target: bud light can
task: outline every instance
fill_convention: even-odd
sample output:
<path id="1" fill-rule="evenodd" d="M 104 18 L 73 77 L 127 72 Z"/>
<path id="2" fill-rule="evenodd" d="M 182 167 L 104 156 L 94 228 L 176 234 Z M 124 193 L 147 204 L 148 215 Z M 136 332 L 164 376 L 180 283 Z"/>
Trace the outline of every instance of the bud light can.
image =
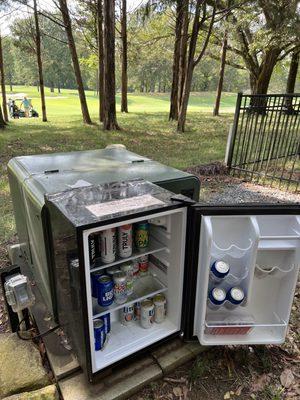
<path id="1" fill-rule="evenodd" d="M 147 221 L 142 221 L 144 222 L 137 223 L 135 226 L 135 245 L 138 250 L 142 250 L 148 247 L 149 245 L 149 225 Z"/>
<path id="2" fill-rule="evenodd" d="M 116 257 L 116 228 L 112 228 L 100 232 L 100 253 L 101 261 L 104 263 L 110 263 L 115 261 Z"/>
<path id="3" fill-rule="evenodd" d="M 227 299 L 230 303 L 234 305 L 238 305 L 242 303 L 245 297 L 244 290 L 239 287 L 232 287 L 227 293 Z"/>
<path id="4" fill-rule="evenodd" d="M 97 351 L 101 350 L 104 346 L 105 341 L 106 337 L 105 333 L 105 329 L 103 321 L 100 319 L 96 319 L 93 321 L 94 329 L 95 349 L 95 351 Z"/>
<path id="5" fill-rule="evenodd" d="M 216 280 L 220 280 L 226 277 L 228 274 L 230 270 L 230 269 L 229 265 L 225 262 L 220 260 L 216 260 L 212 265 L 211 268 L 211 272 L 212 278 Z"/>
<path id="6" fill-rule="evenodd" d="M 223 304 L 226 298 L 226 293 L 224 289 L 215 287 L 209 293 L 209 298 L 212 304 L 218 306 Z"/>
<path id="7" fill-rule="evenodd" d="M 120 311 L 121 322 L 123 325 L 127 325 L 134 321 L 134 304 L 123 307 Z"/>
<path id="8" fill-rule="evenodd" d="M 131 256 L 132 254 L 132 224 L 127 224 L 129 225 L 125 225 L 118 227 L 118 255 L 122 258 L 126 258 Z"/>
<path id="9" fill-rule="evenodd" d="M 101 316 L 100 318 L 103 322 L 104 324 L 104 328 L 105 334 L 108 334 L 109 333 L 111 329 L 110 318 L 110 313 L 108 313 L 106 314 Z"/>
<path id="10" fill-rule="evenodd" d="M 97 271 L 92 273 L 91 274 L 91 282 L 92 292 L 92 296 L 96 298 L 98 297 L 98 280 L 100 276 L 104 275 L 103 271 Z"/>
<path id="11" fill-rule="evenodd" d="M 114 297 L 113 288 L 113 282 L 111 278 L 107 275 L 103 275 L 98 278 L 98 289 L 97 287 L 98 293 L 98 304 L 103 307 L 105 307 L 110 306 L 113 302 Z"/>

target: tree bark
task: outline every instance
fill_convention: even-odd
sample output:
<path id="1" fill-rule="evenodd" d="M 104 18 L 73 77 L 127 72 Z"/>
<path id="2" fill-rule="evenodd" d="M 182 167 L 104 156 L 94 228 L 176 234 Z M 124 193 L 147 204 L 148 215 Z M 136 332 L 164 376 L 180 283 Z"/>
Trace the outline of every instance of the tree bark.
<path id="1" fill-rule="evenodd" d="M 10 88 L 10 92 L 14 91 L 13 90 L 13 86 L 11 80 L 9 83 Z"/>
<path id="2" fill-rule="evenodd" d="M 2 109 L 0 105 L 0 129 L 4 129 L 6 125 L 6 123 L 3 117 Z"/>
<path id="3" fill-rule="evenodd" d="M 286 91 L 286 93 L 291 94 L 293 94 L 295 91 L 295 86 L 298 70 L 299 64 L 300 52 L 298 52 L 292 54 L 287 82 Z"/>
<path id="4" fill-rule="evenodd" d="M 80 103 L 82 112 L 83 122 L 87 124 L 92 124 L 88 109 L 84 88 L 82 78 L 78 57 L 76 47 L 72 30 L 71 20 L 68 9 L 67 0 L 58 0 L 63 20 L 68 41 L 68 44 L 71 55 L 74 70 L 77 86 Z"/>
<path id="5" fill-rule="evenodd" d="M 128 107 L 127 94 L 128 86 L 127 63 L 127 14 L 126 16 L 127 10 L 127 0 L 122 0 L 121 19 L 121 29 L 122 51 L 122 63 L 121 86 L 121 112 L 129 113 L 128 112 Z"/>
<path id="6" fill-rule="evenodd" d="M 172 83 L 170 99 L 170 105 L 169 120 L 177 120 L 178 116 L 178 91 L 179 73 L 180 51 L 181 36 L 182 30 L 183 18 L 183 0 L 177 0 L 176 11 L 175 39 L 173 59 L 173 68 Z"/>
<path id="7" fill-rule="evenodd" d="M 98 52 L 98 78 L 99 100 L 99 118 L 100 122 L 103 122 L 104 116 L 104 106 L 105 108 L 104 101 L 104 59 L 103 36 L 103 0 L 97 0 L 97 30 Z"/>
<path id="8" fill-rule="evenodd" d="M 184 132 L 188 103 L 191 89 L 193 73 L 195 67 L 200 61 L 204 55 L 210 38 L 215 17 L 215 6 L 213 9 L 209 26 L 201 49 L 197 57 L 195 59 L 195 53 L 196 51 L 200 28 L 203 26 L 206 15 L 206 3 L 202 0 L 197 0 L 195 8 L 195 13 L 193 25 L 189 43 L 189 52 L 187 60 L 186 73 L 185 73 L 183 90 L 178 118 L 177 131 L 180 132 Z M 200 22 L 200 18 L 201 8 L 203 11 L 203 16 Z"/>
<path id="9" fill-rule="evenodd" d="M 43 122 L 47 122 L 46 106 L 44 88 L 43 70 L 41 52 L 41 37 L 39 23 L 37 7 L 37 0 L 33 0 L 34 15 L 35 27 L 35 38 L 36 52 L 38 69 L 39 79 L 40 95 L 41 99 L 42 115 L 42 120 Z"/>
<path id="10" fill-rule="evenodd" d="M 183 0 L 182 17 L 183 19 L 182 24 L 182 28 L 180 41 L 179 62 L 178 90 L 177 97 L 177 121 L 178 119 L 178 114 L 181 106 L 184 83 L 187 67 L 187 57 L 188 39 L 189 17 L 188 13 L 189 9 L 189 0 Z"/>
<path id="11" fill-rule="evenodd" d="M 227 43 L 228 39 L 228 35 L 227 30 L 225 30 L 223 40 L 221 52 L 221 60 L 218 85 L 216 97 L 215 104 L 213 112 L 213 116 L 218 116 L 219 114 L 220 103 L 223 87 L 224 75 L 225 71 L 226 59 Z"/>
<path id="12" fill-rule="evenodd" d="M 0 74 L 1 84 L 2 98 L 2 102 L 3 114 L 2 119 L 4 116 L 4 121 L 7 122 L 8 122 L 8 115 L 7 106 L 6 93 L 5 80 L 4 63 L 3 56 L 2 41 L 2 37 L 0 33 Z"/>
<path id="13" fill-rule="evenodd" d="M 103 126 L 103 130 L 118 130 L 120 129 L 117 122 L 116 113 L 115 84 L 115 0 L 103 0 L 104 8 L 104 56 L 105 96 L 105 104 Z"/>

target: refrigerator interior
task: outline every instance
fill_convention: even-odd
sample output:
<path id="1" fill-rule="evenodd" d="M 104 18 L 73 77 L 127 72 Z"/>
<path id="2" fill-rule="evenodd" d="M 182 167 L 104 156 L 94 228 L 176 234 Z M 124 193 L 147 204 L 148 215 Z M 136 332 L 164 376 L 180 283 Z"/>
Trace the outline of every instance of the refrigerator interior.
<path id="1" fill-rule="evenodd" d="M 146 217 L 149 222 L 149 247 L 142 251 L 134 250 L 131 257 L 122 259 L 117 257 L 115 261 L 109 264 L 102 264 L 99 258 L 94 266 L 90 266 L 88 243 L 88 235 L 106 229 L 134 223 L 145 220 L 145 217 L 125 220 L 121 223 L 107 225 L 103 227 L 90 229 L 83 232 L 85 271 L 87 286 L 87 302 L 90 338 L 92 369 L 94 373 L 180 330 L 182 297 L 185 249 L 186 221 L 186 208 L 158 213 Z M 114 265 L 120 265 L 128 260 L 132 260 L 146 254 L 149 254 L 149 268 L 147 276 L 140 277 L 135 281 L 133 294 L 129 296 L 126 302 L 122 305 L 114 303 L 108 307 L 101 307 L 91 293 L 91 272 L 102 270 Z M 165 320 L 160 323 L 153 323 L 152 327 L 148 329 L 143 328 L 137 320 L 125 326 L 120 322 L 120 312 L 123 307 L 147 298 L 151 298 L 158 293 L 163 293 L 167 301 L 167 312 Z M 98 351 L 94 351 L 94 337 L 93 320 L 110 312 L 111 330 L 104 348 Z M 152 220 L 162 222 L 164 226 L 158 226 L 151 223 Z"/>
<path id="2" fill-rule="evenodd" d="M 206 216 L 202 217 L 197 285 L 197 294 L 194 327 L 194 333 L 203 345 L 230 344 L 253 344 L 282 343 L 285 337 L 299 270 L 300 258 L 300 217 L 293 215 L 270 215 L 244 216 L 236 215 L 232 216 Z M 233 305 L 226 299 L 222 305 L 217 306 L 210 301 L 207 294 L 215 287 L 220 287 L 227 293 L 231 287 L 241 287 L 245 294 L 245 300 L 239 305 Z M 228 263 L 230 267 L 230 273 L 217 283 L 210 270 L 212 263 L 217 260 L 222 260 Z"/>

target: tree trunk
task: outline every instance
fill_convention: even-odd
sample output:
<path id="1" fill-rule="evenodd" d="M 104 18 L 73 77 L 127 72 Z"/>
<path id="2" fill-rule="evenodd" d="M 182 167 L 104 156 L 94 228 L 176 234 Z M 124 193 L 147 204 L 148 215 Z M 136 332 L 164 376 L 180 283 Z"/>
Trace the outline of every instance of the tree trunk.
<path id="1" fill-rule="evenodd" d="M 182 25 L 181 37 L 180 41 L 179 64 L 178 88 L 177 101 L 177 115 L 181 107 L 182 97 L 187 67 L 187 62 L 186 57 L 187 59 L 188 38 L 189 18 L 189 0 L 183 0 L 182 17 L 183 18 Z M 178 120 L 178 114 L 177 118 Z"/>
<path id="2" fill-rule="evenodd" d="M 52 81 L 50 88 L 50 92 L 53 93 L 54 93 L 54 84 Z"/>
<path id="3" fill-rule="evenodd" d="M 4 129 L 6 125 L 6 123 L 3 117 L 2 109 L 0 105 L 0 129 Z"/>
<path id="4" fill-rule="evenodd" d="M 103 129 L 108 130 L 116 130 L 120 129 L 117 122 L 116 115 L 115 83 L 115 0 L 103 0 L 104 8 L 104 66 L 105 86 L 105 104 L 103 125 Z"/>
<path id="5" fill-rule="evenodd" d="M 129 113 L 128 112 L 128 108 L 127 93 L 128 87 L 127 64 L 127 14 L 126 16 L 127 10 L 127 0 L 122 0 L 121 19 L 121 29 L 122 51 L 122 65 L 121 88 L 121 112 Z"/>
<path id="6" fill-rule="evenodd" d="M 10 92 L 14 91 L 13 90 L 13 86 L 11 80 L 9 83 L 10 88 Z"/>
<path id="7" fill-rule="evenodd" d="M 82 78 L 78 57 L 75 43 L 72 30 L 71 20 L 68 9 L 67 0 L 58 0 L 63 20 L 68 41 L 68 44 L 71 55 L 74 70 L 77 86 L 78 92 L 81 108 L 83 120 L 86 124 L 92 124 L 88 109 L 84 88 Z"/>
<path id="8" fill-rule="evenodd" d="M 61 89 L 60 84 L 58 84 L 57 89 L 58 89 L 58 93 L 61 94 Z"/>
<path id="9" fill-rule="evenodd" d="M 220 103 L 223 86 L 226 59 L 227 41 L 227 34 L 228 36 L 227 30 L 225 30 L 224 35 L 221 52 L 221 61 L 218 84 L 216 97 L 214 110 L 213 111 L 213 116 L 218 116 L 219 114 Z"/>
<path id="10" fill-rule="evenodd" d="M 185 129 L 185 125 L 187 110 L 189 98 L 191 87 L 192 82 L 193 70 L 194 68 L 193 63 L 189 63 L 188 67 L 187 68 L 186 74 L 183 91 L 181 99 L 181 104 L 179 113 L 178 118 L 177 131 L 181 132 L 183 133 Z"/>
<path id="11" fill-rule="evenodd" d="M 178 105 L 177 107 L 178 99 L 178 91 L 179 73 L 180 51 L 181 35 L 182 31 L 183 15 L 183 0 L 177 0 L 176 13 L 175 37 L 174 51 L 173 58 L 173 68 L 172 83 L 170 99 L 170 105 L 169 120 L 177 120 L 178 116 Z"/>
<path id="12" fill-rule="evenodd" d="M 252 79 L 251 89 L 253 94 L 267 94 L 270 81 L 274 68 L 277 62 L 280 51 L 277 49 L 269 49 L 265 54 L 261 63 L 258 73 L 253 73 L 250 78 L 250 82 Z"/>
<path id="13" fill-rule="evenodd" d="M 3 57 L 2 42 L 2 38 L 0 33 L 0 72 L 1 78 L 0 76 L 1 81 L 2 101 L 3 114 L 2 119 L 4 115 L 4 121 L 7 122 L 8 122 L 8 114 L 7 107 L 6 92 L 5 83 L 4 64 Z M 1 126 L 2 128 L 4 127 L 2 126 Z"/>
<path id="14" fill-rule="evenodd" d="M 42 120 L 43 122 L 47 122 L 46 108 L 45 98 L 44 87 L 43 70 L 41 52 L 41 37 L 39 23 L 37 7 L 37 0 L 33 0 L 34 13 L 35 27 L 35 36 L 36 52 L 38 69 L 39 79 L 40 94 L 41 98 L 42 114 Z"/>
<path id="15" fill-rule="evenodd" d="M 104 106 L 105 108 L 104 99 L 104 60 L 103 37 L 103 0 L 97 0 L 97 30 L 98 52 L 98 78 L 99 100 L 99 119 L 102 123 L 104 119 Z"/>
<path id="16" fill-rule="evenodd" d="M 295 90 L 295 86 L 298 70 L 299 64 L 300 52 L 296 53 L 293 53 L 292 56 L 290 64 L 289 72 L 288 76 L 286 89 L 286 93 L 291 94 L 293 94 Z"/>

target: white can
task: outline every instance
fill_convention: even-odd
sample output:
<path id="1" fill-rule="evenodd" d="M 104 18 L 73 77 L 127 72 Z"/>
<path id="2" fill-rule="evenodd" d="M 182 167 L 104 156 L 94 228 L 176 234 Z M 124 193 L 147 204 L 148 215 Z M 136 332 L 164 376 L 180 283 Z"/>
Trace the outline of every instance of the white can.
<path id="1" fill-rule="evenodd" d="M 164 295 L 162 294 L 158 294 L 153 298 L 154 310 L 154 321 L 157 323 L 161 323 L 165 320 L 166 314 L 166 299 Z"/>
<path id="2" fill-rule="evenodd" d="M 134 305 L 130 305 L 123 307 L 120 311 L 120 315 L 121 323 L 124 325 L 128 325 L 134 321 Z"/>
<path id="3" fill-rule="evenodd" d="M 132 254 L 132 224 L 129 224 L 118 227 L 118 253 L 121 258 L 126 258 L 131 256 Z"/>
<path id="4" fill-rule="evenodd" d="M 112 228 L 100 232 L 100 253 L 101 261 L 104 263 L 110 263 L 115 261 L 116 257 L 116 228 Z"/>
<path id="5" fill-rule="evenodd" d="M 148 299 L 147 299 L 141 302 L 141 326 L 146 329 L 148 329 L 152 327 L 154 320 L 154 306 L 152 301 Z"/>

